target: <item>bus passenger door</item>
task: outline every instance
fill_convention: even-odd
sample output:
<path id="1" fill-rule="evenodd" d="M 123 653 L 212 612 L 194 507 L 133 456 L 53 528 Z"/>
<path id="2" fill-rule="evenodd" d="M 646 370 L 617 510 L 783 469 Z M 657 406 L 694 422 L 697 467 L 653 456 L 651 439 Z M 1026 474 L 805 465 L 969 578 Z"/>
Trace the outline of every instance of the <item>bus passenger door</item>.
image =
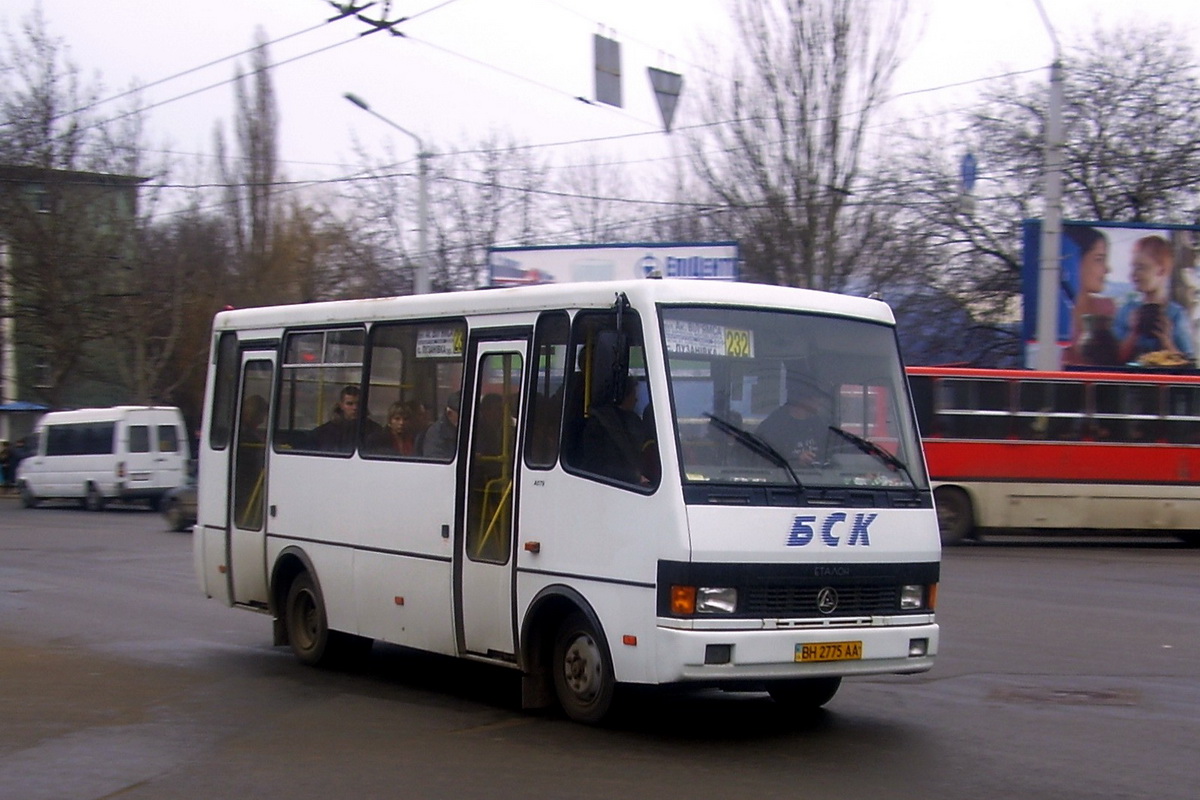
<path id="1" fill-rule="evenodd" d="M 527 340 L 479 341 L 474 350 L 469 436 L 466 447 L 464 489 L 460 496 L 462 528 L 456 537 L 456 600 L 460 651 L 508 659 L 515 655 L 514 612 L 514 538 L 517 433 Z"/>
<path id="2" fill-rule="evenodd" d="M 242 604 L 264 605 L 268 602 L 265 547 L 267 444 L 267 426 L 274 381 L 275 355 L 273 351 L 248 351 L 243 354 L 233 446 L 230 451 L 228 504 L 226 522 L 226 561 L 232 602 Z"/>

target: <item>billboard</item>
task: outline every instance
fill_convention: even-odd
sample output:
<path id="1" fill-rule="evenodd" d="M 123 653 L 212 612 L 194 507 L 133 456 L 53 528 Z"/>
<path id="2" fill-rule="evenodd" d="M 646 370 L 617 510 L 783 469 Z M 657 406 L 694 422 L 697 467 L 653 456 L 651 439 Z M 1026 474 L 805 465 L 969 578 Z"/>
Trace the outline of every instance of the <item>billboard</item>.
<path id="1" fill-rule="evenodd" d="M 661 277 L 737 281 L 739 269 L 738 247 L 736 243 L 682 243 L 662 244 L 646 243 L 529 247 L 499 247 L 488 249 L 489 284 L 494 287 L 531 284 L 642 278 L 657 275 Z"/>
<path id="2" fill-rule="evenodd" d="M 1197 249 L 1200 245 L 1200 227 L 1126 223 L 1072 221 L 1063 223 L 1056 332 L 1064 367 L 1196 368 L 1200 335 L 1200 274 L 1197 270 Z M 1026 344 L 1026 365 L 1033 368 L 1036 343 L 1040 249 L 1040 220 L 1026 220 L 1023 227 L 1023 334 Z"/>

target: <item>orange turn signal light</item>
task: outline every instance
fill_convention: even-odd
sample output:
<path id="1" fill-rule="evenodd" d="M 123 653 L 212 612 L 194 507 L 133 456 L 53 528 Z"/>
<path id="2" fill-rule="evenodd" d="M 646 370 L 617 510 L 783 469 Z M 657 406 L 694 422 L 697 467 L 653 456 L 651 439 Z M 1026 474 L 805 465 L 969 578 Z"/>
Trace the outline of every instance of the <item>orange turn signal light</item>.
<path id="1" fill-rule="evenodd" d="M 696 599 L 696 587 L 692 586 L 686 586 L 672 585 L 670 592 L 670 603 L 671 613 L 677 615 L 690 615 L 695 613 Z"/>

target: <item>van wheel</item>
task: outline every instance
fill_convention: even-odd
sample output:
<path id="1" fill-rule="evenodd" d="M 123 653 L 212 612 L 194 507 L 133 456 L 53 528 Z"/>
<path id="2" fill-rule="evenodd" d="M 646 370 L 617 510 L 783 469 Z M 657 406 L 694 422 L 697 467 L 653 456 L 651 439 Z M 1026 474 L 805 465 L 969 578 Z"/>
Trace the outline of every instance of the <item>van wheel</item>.
<path id="1" fill-rule="evenodd" d="M 94 483 L 88 483 L 84 499 L 84 507 L 90 511 L 102 511 L 105 506 L 105 499 L 97 487 Z"/>
<path id="2" fill-rule="evenodd" d="M 612 664 L 599 636 L 585 615 L 577 612 L 568 617 L 560 628 L 555 642 L 552 666 L 556 695 L 563 710 L 571 720 L 591 724 L 600 722 L 610 710 L 615 692 L 615 683 Z"/>
<path id="3" fill-rule="evenodd" d="M 963 490 L 952 487 L 942 487 L 933 492 L 941 540 L 943 545 L 952 545 L 972 536 L 975 528 L 971 500 Z"/>
<path id="4" fill-rule="evenodd" d="M 166 498 L 159 504 L 165 506 L 163 513 L 167 521 L 170 530 L 174 532 L 180 532 L 185 531 L 186 527 L 183 511 L 177 499 L 170 498 Z"/>
<path id="5" fill-rule="evenodd" d="M 39 499 L 30 488 L 27 483 L 21 483 L 19 490 L 21 503 L 24 508 L 34 508 L 40 503 Z"/>

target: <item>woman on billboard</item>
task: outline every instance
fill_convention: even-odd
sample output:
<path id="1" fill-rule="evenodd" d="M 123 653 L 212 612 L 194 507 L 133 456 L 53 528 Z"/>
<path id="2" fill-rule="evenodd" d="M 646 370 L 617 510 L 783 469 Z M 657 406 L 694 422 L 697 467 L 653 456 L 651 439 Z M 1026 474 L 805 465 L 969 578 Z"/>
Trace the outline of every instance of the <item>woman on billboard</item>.
<path id="1" fill-rule="evenodd" d="M 1064 236 L 1078 249 L 1078 288 L 1072 313 L 1070 344 L 1064 355 L 1064 363 L 1070 365 L 1114 366 L 1121 363 L 1117 338 L 1111 329 L 1116 309 L 1113 299 L 1102 294 L 1110 268 L 1108 263 L 1109 245 L 1106 236 L 1097 229 L 1089 226 L 1069 225 L 1064 227 Z"/>

